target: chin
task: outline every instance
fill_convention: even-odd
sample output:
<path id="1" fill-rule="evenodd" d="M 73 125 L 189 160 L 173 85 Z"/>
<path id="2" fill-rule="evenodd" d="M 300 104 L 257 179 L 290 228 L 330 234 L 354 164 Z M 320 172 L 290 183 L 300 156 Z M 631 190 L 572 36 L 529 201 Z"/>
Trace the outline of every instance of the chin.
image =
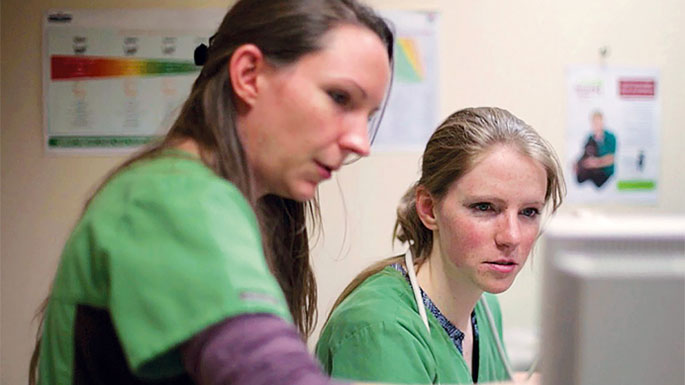
<path id="1" fill-rule="evenodd" d="M 317 183 L 302 181 L 298 181 L 294 183 L 287 183 L 287 181 L 278 181 L 281 183 L 273 183 L 271 189 L 268 189 L 268 194 L 276 195 L 282 198 L 289 199 L 300 202 L 305 202 L 310 200 L 315 197 L 317 189 Z"/>
<path id="2" fill-rule="evenodd" d="M 298 194 L 290 197 L 288 198 L 298 202 L 302 202 L 303 203 L 308 201 L 314 198 L 314 194 Z"/>
<path id="3" fill-rule="evenodd" d="M 284 197 L 300 202 L 305 202 L 315 198 L 317 184 L 301 184 L 303 185 L 293 186 L 293 188 L 288 189 L 287 194 L 283 194 Z"/>
<path id="4" fill-rule="evenodd" d="M 483 291 L 493 294 L 500 294 L 504 292 L 510 288 L 513 283 L 514 282 L 499 282 L 501 283 L 497 283 L 488 285 L 487 284 L 482 287 Z"/>
<path id="5" fill-rule="evenodd" d="M 483 291 L 492 294 L 500 294 L 504 292 L 508 289 L 508 287 L 506 288 L 494 288 L 485 290 Z"/>

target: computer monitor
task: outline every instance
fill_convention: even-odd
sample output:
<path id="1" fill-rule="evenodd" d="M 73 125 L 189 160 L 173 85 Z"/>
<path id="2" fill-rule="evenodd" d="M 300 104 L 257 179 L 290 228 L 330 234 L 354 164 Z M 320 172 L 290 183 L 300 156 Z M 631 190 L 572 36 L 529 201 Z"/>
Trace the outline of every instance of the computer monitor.
<path id="1" fill-rule="evenodd" d="M 541 359 L 542 385 L 601 385 L 658 384 L 685 385 L 685 216 L 623 216 L 607 217 L 587 215 L 583 216 L 560 216 L 552 220 L 543 235 L 544 262 L 541 319 Z"/>

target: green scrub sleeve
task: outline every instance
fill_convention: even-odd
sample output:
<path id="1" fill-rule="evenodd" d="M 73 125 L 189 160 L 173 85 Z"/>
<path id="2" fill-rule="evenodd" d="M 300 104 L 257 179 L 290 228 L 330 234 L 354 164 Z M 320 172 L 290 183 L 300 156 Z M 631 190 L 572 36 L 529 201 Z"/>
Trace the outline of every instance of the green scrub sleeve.
<path id="1" fill-rule="evenodd" d="M 118 218 L 94 230 L 110 240 L 108 249 L 103 251 L 109 262 L 109 308 L 114 326 L 130 366 L 137 375 L 158 377 L 175 374 L 164 372 L 181 368 L 178 346 L 200 331 L 228 317 L 249 313 L 270 313 L 291 321 L 281 289 L 266 265 L 256 219 L 249 205 L 237 189 L 222 179 L 192 176 L 174 177 L 148 183 L 143 191 L 132 191 Z"/>
<path id="2" fill-rule="evenodd" d="M 434 383 L 436 379 L 436 370 L 433 366 L 435 361 L 425 341 L 416 336 L 408 327 L 399 323 L 387 323 L 383 322 L 359 328 L 351 334 L 330 340 L 327 344 L 320 344 L 317 348 L 317 354 L 326 371 L 334 378 L 361 381 L 376 381 L 380 379 L 389 383 L 423 384 Z"/>

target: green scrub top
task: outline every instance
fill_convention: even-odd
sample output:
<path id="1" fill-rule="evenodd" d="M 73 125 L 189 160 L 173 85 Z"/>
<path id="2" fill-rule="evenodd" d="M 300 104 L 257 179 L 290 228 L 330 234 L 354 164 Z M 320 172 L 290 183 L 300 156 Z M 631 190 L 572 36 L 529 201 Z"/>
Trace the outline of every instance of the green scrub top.
<path id="1" fill-rule="evenodd" d="M 127 363 L 134 375 L 152 379 L 167 378 L 184 372 L 177 346 L 202 330 L 226 318 L 246 313 L 270 313 L 292 321 L 283 293 L 266 264 L 256 218 L 249 204 L 233 185 L 217 175 L 196 158 L 179 151 L 170 150 L 155 159 L 139 161 L 120 172 L 99 191 L 75 227 L 64 248 L 46 312 L 40 358 L 39 377 L 41 384 L 71 384 L 73 376 L 75 316 L 78 305 L 88 305 L 108 312 Z"/>
<path id="2" fill-rule="evenodd" d="M 598 148 L 597 156 L 601 157 L 605 155 L 615 154 L 616 150 L 616 138 L 614 134 L 608 130 L 604 128 L 604 138 L 602 142 L 597 142 Z M 614 163 L 608 166 L 602 168 L 603 172 L 608 176 L 614 175 L 615 167 L 615 163 L 616 159 L 614 159 Z"/>
<path id="3" fill-rule="evenodd" d="M 391 267 L 387 267 L 366 280 L 345 299 L 333 312 L 321 335 L 316 348 L 316 353 L 325 370 L 334 377 L 349 380 L 412 384 L 442 383 L 447 384 L 473 384 L 470 371 L 463 357 L 433 314 L 427 311 L 430 329 L 430 335 L 420 317 L 410 285 L 400 272 Z M 484 294 L 495 320 L 497 330 L 491 329 L 480 301 L 475 309 L 479 335 L 479 361 L 478 382 L 506 381 L 509 377 L 497 351 L 494 333 L 502 337 L 501 314 L 497 298 L 490 294 Z"/>
<path id="4" fill-rule="evenodd" d="M 604 140 L 598 144 L 597 149 L 597 156 L 602 156 L 616 153 L 616 137 L 611 131 L 604 129 Z M 616 159 L 614 159 L 614 163 L 608 166 L 602 168 L 607 175 L 613 175 L 616 162 Z"/>

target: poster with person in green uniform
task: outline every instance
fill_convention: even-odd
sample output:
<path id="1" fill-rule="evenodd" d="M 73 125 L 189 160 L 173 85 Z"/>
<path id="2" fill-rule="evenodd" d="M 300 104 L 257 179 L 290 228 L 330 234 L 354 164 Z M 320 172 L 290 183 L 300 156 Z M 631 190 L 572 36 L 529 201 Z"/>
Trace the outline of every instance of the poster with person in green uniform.
<path id="1" fill-rule="evenodd" d="M 566 74 L 567 88 L 567 116 L 565 172 L 568 183 L 568 201 L 577 203 L 628 204 L 656 204 L 658 195 L 660 163 L 660 128 L 659 71 L 654 69 L 624 68 L 614 68 L 603 66 L 576 66 L 568 69 Z"/>
<path id="2" fill-rule="evenodd" d="M 596 110 L 592 115 L 591 120 L 592 130 L 583 145 L 583 151 L 575 166 L 575 174 L 577 183 L 592 183 L 598 188 L 602 188 L 607 181 L 614 175 L 615 166 L 616 138 L 614 134 L 605 126 L 602 111 Z"/>

